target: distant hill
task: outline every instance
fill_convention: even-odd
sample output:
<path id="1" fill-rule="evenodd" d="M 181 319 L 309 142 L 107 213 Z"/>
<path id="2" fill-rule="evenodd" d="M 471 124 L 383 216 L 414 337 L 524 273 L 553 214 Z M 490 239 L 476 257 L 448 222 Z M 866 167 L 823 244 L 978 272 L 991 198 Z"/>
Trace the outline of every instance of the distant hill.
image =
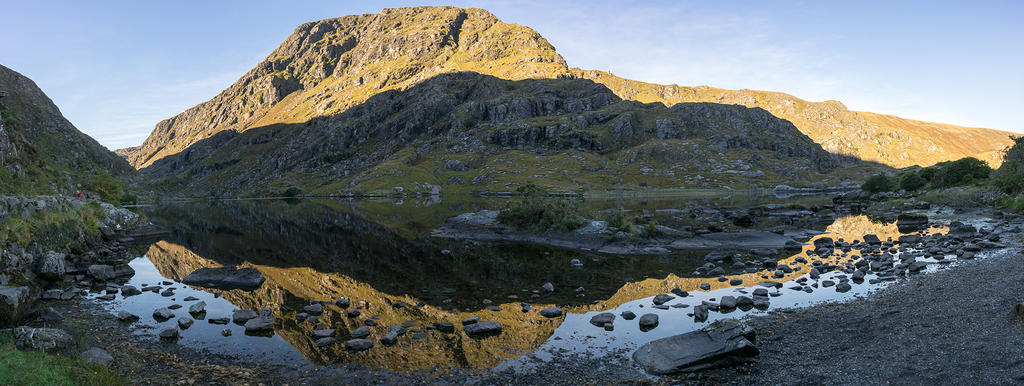
<path id="1" fill-rule="evenodd" d="M 265 195 L 295 187 L 306 193 L 332 194 L 402 189 L 428 191 L 440 188 L 448 192 L 505 191 L 530 182 L 562 190 L 580 189 L 773 186 L 782 183 L 827 187 L 890 166 L 925 164 L 972 155 L 990 159 L 1009 140 L 1008 133 L 892 119 L 921 129 L 897 130 L 872 114 L 848 112 L 839 102 L 809 103 L 784 94 L 653 85 L 624 79 L 602 72 L 570 69 L 551 44 L 530 28 L 502 22 L 485 10 L 444 7 L 385 9 L 379 14 L 355 15 L 303 24 L 262 62 L 217 96 L 159 124 L 141 146 L 120 153 L 159 185 L 196 194 Z M 985 140 L 972 144 L 951 135 L 959 130 Z"/>
<path id="2" fill-rule="evenodd" d="M 130 165 L 87 135 L 79 131 L 65 118 L 54 104 L 32 80 L 0 64 L 0 108 L 3 118 L 0 128 L 0 194 L 49 194 L 74 192 L 83 183 L 98 173 L 108 173 L 113 176 L 121 176 L 135 172 Z"/>
<path id="3" fill-rule="evenodd" d="M 708 102 L 734 104 L 762 108 L 781 118 L 791 121 L 805 134 L 831 152 L 849 155 L 868 161 L 874 161 L 898 168 L 916 165 L 929 166 L 939 162 L 972 156 L 986 161 L 995 168 L 1002 162 L 1002 150 L 1012 145 L 1011 135 L 1021 135 L 1017 133 L 981 128 L 974 128 L 906 119 L 890 115 L 851 111 L 839 101 L 809 102 L 781 92 L 746 90 L 727 90 L 704 86 L 692 87 L 653 84 L 621 78 L 607 72 L 573 69 L 575 75 L 606 85 L 622 98 L 644 102 L 659 102 L 667 104 L 690 102 Z"/>

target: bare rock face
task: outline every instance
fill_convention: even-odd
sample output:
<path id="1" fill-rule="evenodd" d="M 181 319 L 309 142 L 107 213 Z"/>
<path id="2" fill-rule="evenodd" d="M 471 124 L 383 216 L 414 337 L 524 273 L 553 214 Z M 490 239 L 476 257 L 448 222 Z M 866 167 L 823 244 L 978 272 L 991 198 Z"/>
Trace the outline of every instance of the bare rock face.
<path id="1" fill-rule="evenodd" d="M 330 115 L 363 102 L 371 95 L 388 90 L 402 89 L 431 76 L 452 71 L 482 71 L 508 79 L 554 77 L 568 70 L 564 61 L 546 40 L 530 28 L 504 23 L 485 10 L 448 7 L 414 7 L 385 10 L 378 14 L 354 15 L 302 24 L 274 51 L 262 62 L 215 98 L 159 123 L 150 137 L 134 151 L 126 150 L 128 160 L 137 168 L 143 168 L 166 156 L 180 152 L 195 143 L 226 130 L 242 131 L 272 123 L 308 118 L 307 114 Z"/>
<path id="2" fill-rule="evenodd" d="M 7 326 L 12 325 L 18 322 L 28 307 L 30 301 L 29 297 L 30 293 L 30 288 L 23 286 L 0 286 L 0 326 Z"/>
<path id="3" fill-rule="evenodd" d="M 649 374 L 660 375 L 684 372 L 691 372 L 732 365 L 752 360 L 760 352 L 754 345 L 754 329 L 734 320 L 724 320 L 713 323 L 703 329 L 653 341 L 641 346 L 632 356 Z"/>

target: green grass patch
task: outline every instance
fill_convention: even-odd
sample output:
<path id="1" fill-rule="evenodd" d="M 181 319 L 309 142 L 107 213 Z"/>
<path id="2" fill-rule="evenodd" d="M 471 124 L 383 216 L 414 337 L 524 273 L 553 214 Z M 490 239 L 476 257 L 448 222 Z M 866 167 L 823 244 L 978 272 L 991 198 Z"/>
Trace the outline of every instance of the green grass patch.
<path id="1" fill-rule="evenodd" d="M 563 232 L 568 232 L 580 227 L 583 223 L 579 208 L 582 200 L 571 198 L 550 196 L 545 190 L 532 184 L 519 187 L 516 191 L 524 196 L 518 203 L 510 204 L 500 212 L 497 218 L 499 222 L 520 229 L 539 232 L 551 229 Z"/>
<path id="2" fill-rule="evenodd" d="M 79 208 L 72 208 L 67 205 L 56 210 L 44 210 L 26 218 L 16 215 L 9 216 L 0 223 L 0 244 L 13 243 L 24 246 L 34 243 L 43 246 L 55 248 L 63 248 L 70 244 L 83 238 L 98 236 L 99 224 L 105 214 L 97 201 L 92 201 Z"/>
<path id="3" fill-rule="evenodd" d="M 16 348 L 11 337 L 4 333 L 0 333 L 0 384 L 9 385 L 121 385 L 126 383 L 118 374 L 108 368 L 88 363 L 80 358 L 69 357 L 58 354 L 50 354 L 38 351 L 21 351 Z"/>

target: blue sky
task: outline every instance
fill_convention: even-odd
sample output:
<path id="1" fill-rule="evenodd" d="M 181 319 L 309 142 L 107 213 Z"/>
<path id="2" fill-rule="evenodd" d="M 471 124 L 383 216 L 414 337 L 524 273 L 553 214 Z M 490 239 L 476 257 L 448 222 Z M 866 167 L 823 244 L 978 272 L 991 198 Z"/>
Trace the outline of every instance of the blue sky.
<path id="1" fill-rule="evenodd" d="M 213 97 L 264 58 L 301 23 L 343 15 L 376 12 L 385 7 L 444 4 L 488 9 L 504 21 L 530 26 L 546 37 L 573 67 L 606 70 L 624 77 L 652 82 L 782 91 L 810 101 L 838 99 L 852 109 L 899 115 L 908 118 L 1024 132 L 1024 30 L 1022 1 L 862 1 L 858 2 L 818 1 L 465 1 L 443 2 L 372 1 L 137 1 L 4 1 L 0 37 L 0 63 L 34 79 L 77 127 L 112 149 L 140 144 L 157 122 Z"/>

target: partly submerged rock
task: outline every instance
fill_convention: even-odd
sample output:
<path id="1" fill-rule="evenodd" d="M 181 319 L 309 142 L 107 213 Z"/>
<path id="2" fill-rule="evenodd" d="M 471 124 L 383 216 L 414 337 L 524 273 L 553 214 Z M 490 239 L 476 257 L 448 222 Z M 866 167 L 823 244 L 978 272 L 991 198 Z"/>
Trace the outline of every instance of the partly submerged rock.
<path id="1" fill-rule="evenodd" d="M 760 352 L 754 345 L 755 330 L 742 323 L 734 320 L 723 320 L 714 323 L 700 330 L 656 340 L 642 346 L 633 355 L 633 359 L 649 373 L 657 375 L 696 371 L 732 365 L 752 360 Z"/>
<path id="2" fill-rule="evenodd" d="M 475 323 L 464 327 L 464 330 L 467 335 L 474 336 L 482 336 L 487 335 L 498 334 L 502 331 L 502 327 L 499 323 L 492 321 L 482 321 L 484 322 Z"/>
<path id="3" fill-rule="evenodd" d="M 266 279 L 261 272 L 253 268 L 218 267 L 216 268 L 202 268 L 191 273 L 181 281 L 185 284 L 213 288 L 224 289 L 228 290 L 233 289 L 240 289 L 249 291 L 257 289 Z"/>

